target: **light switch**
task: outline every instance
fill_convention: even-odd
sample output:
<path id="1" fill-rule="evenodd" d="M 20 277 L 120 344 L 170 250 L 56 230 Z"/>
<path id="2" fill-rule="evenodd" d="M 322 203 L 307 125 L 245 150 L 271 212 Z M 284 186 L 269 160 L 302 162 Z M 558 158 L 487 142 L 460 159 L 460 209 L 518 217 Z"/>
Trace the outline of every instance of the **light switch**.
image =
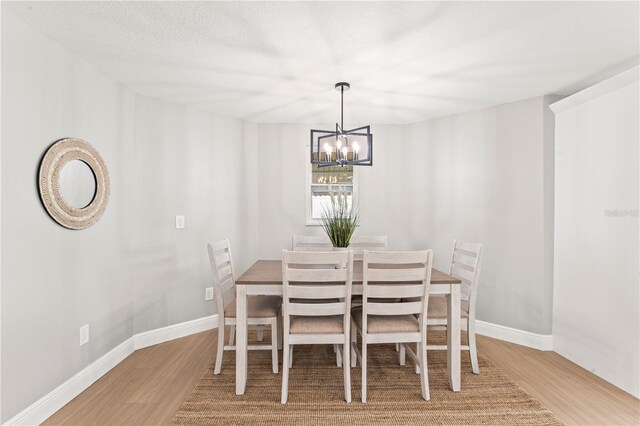
<path id="1" fill-rule="evenodd" d="M 80 346 L 84 345 L 85 344 L 89 341 L 89 325 L 87 324 L 80 328 Z"/>
<path id="2" fill-rule="evenodd" d="M 176 229 L 184 229 L 185 227 L 185 216 L 183 215 L 177 215 L 175 219 L 175 223 Z"/>

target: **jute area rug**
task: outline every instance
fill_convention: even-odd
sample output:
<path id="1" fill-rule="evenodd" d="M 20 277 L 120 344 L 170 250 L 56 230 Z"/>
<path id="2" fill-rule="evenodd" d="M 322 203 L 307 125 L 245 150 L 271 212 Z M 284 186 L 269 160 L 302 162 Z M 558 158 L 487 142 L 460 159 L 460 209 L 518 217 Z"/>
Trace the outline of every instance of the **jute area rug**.
<path id="1" fill-rule="evenodd" d="M 269 351 L 250 351 L 246 394 L 235 396 L 235 352 L 225 352 L 221 375 L 213 375 L 213 362 L 175 416 L 172 424 L 179 425 L 419 425 L 425 424 L 448 425 L 561 425 L 560 421 L 537 401 L 486 360 L 480 357 L 480 375 L 472 374 L 467 352 L 462 353 L 462 391 L 456 394 L 449 389 L 447 376 L 445 351 L 428 351 L 430 401 L 422 400 L 419 376 L 414 373 L 414 366 L 408 357 L 405 367 L 398 366 L 394 345 L 375 345 L 369 347 L 368 384 L 367 404 L 360 403 L 361 370 L 359 365 L 351 370 L 352 386 L 352 404 L 347 404 L 344 400 L 342 369 L 336 366 L 332 346 L 295 346 L 289 385 L 289 399 L 286 405 L 280 405 L 282 375 L 271 372 L 271 355 Z"/>

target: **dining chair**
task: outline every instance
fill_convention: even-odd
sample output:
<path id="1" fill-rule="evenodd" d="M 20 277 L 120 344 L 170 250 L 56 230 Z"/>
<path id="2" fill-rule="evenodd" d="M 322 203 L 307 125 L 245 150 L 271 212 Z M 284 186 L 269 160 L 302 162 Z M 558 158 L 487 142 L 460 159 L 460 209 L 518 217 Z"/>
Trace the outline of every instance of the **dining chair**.
<path id="1" fill-rule="evenodd" d="M 293 251 L 316 252 L 328 252 L 334 250 L 333 245 L 327 235 L 313 236 L 304 236 L 294 235 L 293 238 L 292 245 Z M 338 345 L 334 345 L 334 351 L 336 354 L 336 363 L 338 367 L 342 367 L 342 361 L 341 354 L 338 350 Z M 322 299 L 316 302 L 324 302 Z"/>
<path id="2" fill-rule="evenodd" d="M 214 374 L 220 374 L 224 350 L 235 350 L 234 340 L 236 321 L 235 277 L 229 241 L 226 239 L 207 245 L 210 263 L 214 279 L 214 288 L 216 296 L 216 303 L 219 319 L 217 349 Z M 281 298 L 277 296 L 247 296 L 247 324 L 251 326 L 271 326 L 271 344 L 264 344 L 248 345 L 248 350 L 272 350 L 272 372 L 278 374 L 278 325 L 281 302 Z M 225 345 L 225 326 L 231 326 L 228 345 Z"/>
<path id="3" fill-rule="evenodd" d="M 387 251 L 387 236 L 354 236 L 351 238 L 349 248 L 354 251 L 354 260 L 362 260 L 364 250 L 375 251 Z M 362 298 L 359 294 L 352 297 L 352 306 L 362 305 Z M 394 301 L 395 299 L 391 297 L 390 301 Z"/>
<path id="4" fill-rule="evenodd" d="M 426 340 L 427 336 L 426 311 L 428 307 L 431 272 L 433 255 L 432 250 L 404 252 L 370 252 L 365 250 L 363 254 L 363 305 L 352 309 L 351 340 L 352 357 L 356 357 L 362 368 L 362 402 L 366 403 L 367 393 L 367 360 L 368 344 L 399 343 L 420 368 L 422 396 L 425 400 L 430 400 L 428 380 Z M 361 350 L 357 349 L 356 333 L 361 334 Z M 393 302 L 386 301 L 381 303 L 379 299 L 386 299 L 392 297 L 400 298 Z M 416 354 L 406 343 L 415 343 L 417 347 Z M 409 300 L 405 298 L 418 298 L 418 300 Z"/>
<path id="5" fill-rule="evenodd" d="M 316 251 L 324 252 L 333 251 L 333 246 L 330 240 L 327 235 L 315 236 L 305 236 L 293 235 L 292 247 L 293 251 L 318 252 Z"/>
<path id="6" fill-rule="evenodd" d="M 468 345 L 462 345 L 460 349 L 469 351 L 473 374 L 479 374 L 475 330 L 476 306 L 479 278 L 481 269 L 484 246 L 478 243 L 460 242 L 454 240 L 449 274 L 461 280 L 461 305 L 462 329 L 466 328 L 468 340 Z M 433 296 L 429 304 L 427 318 L 427 326 L 447 326 L 447 301 L 445 296 Z M 447 350 L 447 345 L 428 345 L 427 350 Z"/>
<path id="7" fill-rule="evenodd" d="M 354 251 L 354 260 L 362 260 L 364 250 L 375 251 L 387 251 L 387 236 L 361 236 L 353 235 L 350 241 L 349 248 Z"/>
<path id="8" fill-rule="evenodd" d="M 339 345 L 338 351 L 342 353 L 343 363 L 345 401 L 351 402 L 349 332 L 353 266 L 353 251 L 317 252 L 298 252 L 283 250 L 282 272 L 283 282 L 283 341 L 283 371 L 281 403 L 286 404 L 288 397 L 288 386 L 290 363 L 294 345 L 309 344 L 322 344 Z"/>

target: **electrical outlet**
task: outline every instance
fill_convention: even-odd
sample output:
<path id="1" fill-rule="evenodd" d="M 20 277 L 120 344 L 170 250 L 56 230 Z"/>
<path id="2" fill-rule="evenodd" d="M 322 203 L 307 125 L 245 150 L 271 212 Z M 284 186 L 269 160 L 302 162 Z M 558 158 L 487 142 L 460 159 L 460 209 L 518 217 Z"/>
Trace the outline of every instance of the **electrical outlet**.
<path id="1" fill-rule="evenodd" d="M 80 333 L 79 331 L 80 337 L 80 346 L 81 346 L 85 344 L 89 341 L 89 325 L 87 324 L 80 328 Z"/>
<path id="2" fill-rule="evenodd" d="M 205 289 L 205 300 L 212 300 L 213 298 L 213 287 L 209 287 Z"/>
<path id="3" fill-rule="evenodd" d="M 184 229 L 185 227 L 185 216 L 183 215 L 177 215 L 175 218 L 175 225 L 176 229 Z"/>

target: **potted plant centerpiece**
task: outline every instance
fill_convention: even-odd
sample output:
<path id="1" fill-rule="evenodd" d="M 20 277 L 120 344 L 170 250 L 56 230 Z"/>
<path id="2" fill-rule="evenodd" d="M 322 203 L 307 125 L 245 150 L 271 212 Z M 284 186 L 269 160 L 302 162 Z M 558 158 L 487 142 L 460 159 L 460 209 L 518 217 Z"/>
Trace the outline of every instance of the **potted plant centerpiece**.
<path id="1" fill-rule="evenodd" d="M 331 208 L 324 206 L 321 215 L 321 223 L 324 230 L 328 236 L 335 250 L 346 250 L 350 243 L 351 238 L 359 222 L 359 217 L 356 209 L 348 205 L 347 196 L 342 193 L 331 194 Z"/>

